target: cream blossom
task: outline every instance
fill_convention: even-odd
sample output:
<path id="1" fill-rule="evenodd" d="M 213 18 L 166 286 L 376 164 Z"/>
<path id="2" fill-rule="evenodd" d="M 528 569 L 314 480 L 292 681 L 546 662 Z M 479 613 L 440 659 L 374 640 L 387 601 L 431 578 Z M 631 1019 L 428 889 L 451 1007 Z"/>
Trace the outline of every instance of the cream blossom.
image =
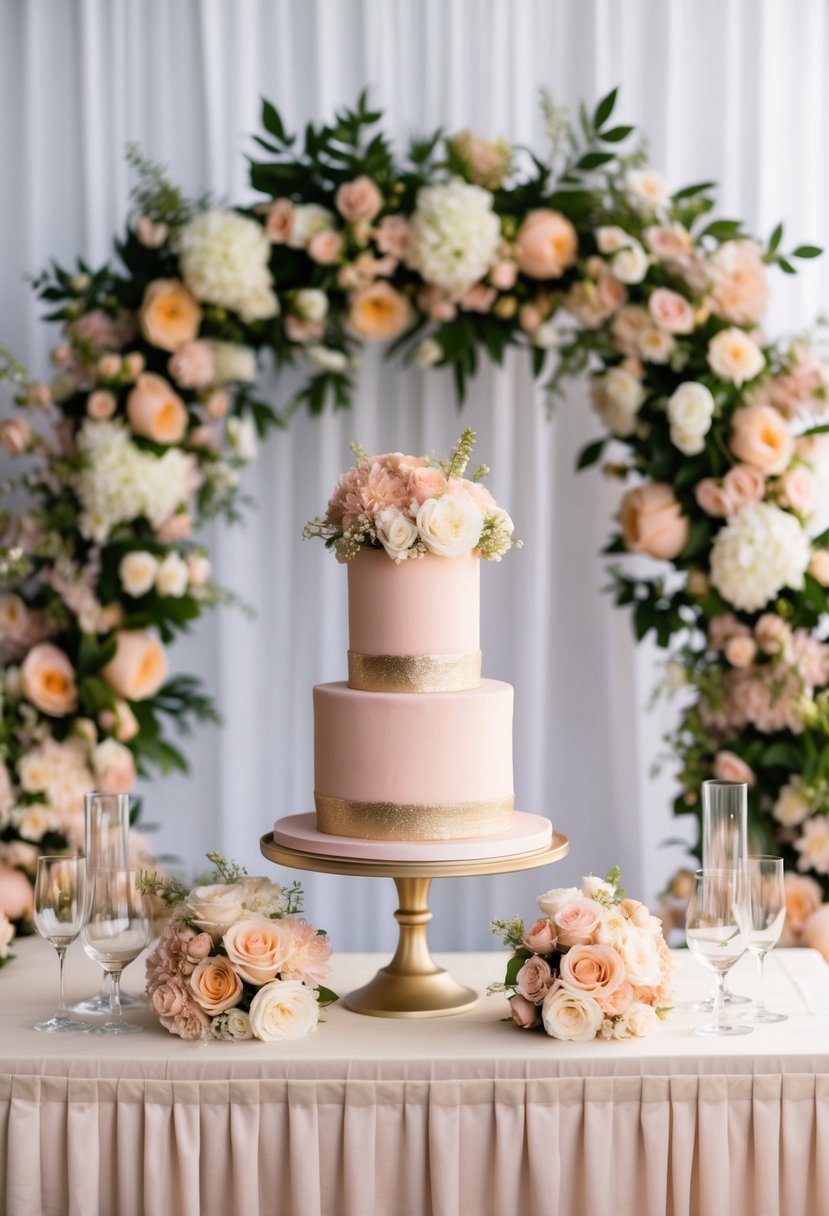
<path id="1" fill-rule="evenodd" d="M 635 1002 L 630 1005 L 625 1015 L 625 1023 L 628 1034 L 634 1037 L 644 1037 L 652 1033 L 659 1026 L 659 1018 L 654 1008 L 650 1005 L 640 1002 Z"/>
<path id="2" fill-rule="evenodd" d="M 704 437 L 711 427 L 715 406 L 713 397 L 709 389 L 701 383 L 693 381 L 686 381 L 677 388 L 668 400 L 667 414 L 671 429 L 671 437 L 674 445 L 686 454 L 691 455 L 704 449 Z"/>
<path id="3" fill-rule="evenodd" d="M 279 311 L 269 266 L 271 243 L 261 224 L 235 212 L 218 209 L 211 209 L 199 213 L 181 229 L 178 239 L 181 270 L 185 283 L 197 300 L 233 310 L 246 322 L 271 318 Z M 293 232 L 297 230 L 300 208 L 295 208 Z"/>
<path id="4" fill-rule="evenodd" d="M 539 910 L 552 920 L 561 908 L 577 899 L 583 894 L 580 888 L 574 887 L 552 889 L 538 897 L 537 903 Z"/>
<path id="5" fill-rule="evenodd" d="M 192 923 L 202 930 L 210 934 L 214 941 L 221 939 L 225 932 L 244 915 L 245 899 L 246 891 L 237 884 L 218 883 L 193 888 L 186 899 L 185 905 Z"/>
<path id="6" fill-rule="evenodd" d="M 761 609 L 785 586 L 799 591 L 804 585 L 804 576 L 811 554 L 808 536 L 795 517 L 771 503 L 759 502 L 747 505 L 716 534 L 710 558 L 712 584 L 729 603 L 740 610 L 751 612 Z"/>
<path id="7" fill-rule="evenodd" d="M 805 792 L 799 778 L 795 777 L 789 782 L 783 786 L 774 804 L 772 813 L 775 819 L 785 827 L 789 828 L 798 826 L 808 818 L 812 811 L 812 804 Z"/>
<path id="8" fill-rule="evenodd" d="M 293 208 L 290 232 L 286 243 L 291 247 L 297 249 L 304 248 L 314 236 L 332 228 L 336 222 L 336 216 L 332 211 L 318 204 L 310 203 L 298 205 Z"/>
<path id="9" fill-rule="evenodd" d="M 596 1037 L 604 1017 L 602 1010 L 595 999 L 587 993 L 573 989 L 558 981 L 544 999 L 542 1007 L 542 1021 L 547 1034 L 557 1039 L 569 1041 L 588 1041 Z"/>
<path id="10" fill-rule="evenodd" d="M 709 341 L 707 359 L 712 371 L 721 379 L 739 386 L 757 377 L 765 366 L 765 358 L 759 346 L 750 336 L 740 329 L 733 327 L 719 332 Z"/>
<path id="11" fill-rule="evenodd" d="M 648 212 L 657 210 L 667 203 L 669 196 L 668 185 L 663 175 L 654 169 L 633 169 L 628 171 L 625 182 L 628 193 L 635 206 L 641 211 Z"/>
<path id="12" fill-rule="evenodd" d="M 254 1036 L 263 1041 L 284 1041 L 302 1038 L 315 1029 L 319 1019 L 319 1007 L 315 992 L 296 980 L 276 980 L 261 987 L 252 1000 L 249 1013 L 250 1023 Z"/>
<path id="13" fill-rule="evenodd" d="M 471 551 L 478 543 L 483 523 L 481 511 L 465 497 L 449 492 L 438 498 L 427 499 L 418 509 L 416 523 L 419 535 L 428 552 L 447 557 L 457 556 Z"/>
<path id="14" fill-rule="evenodd" d="M 591 392 L 593 406 L 606 426 L 616 435 L 623 438 L 632 435 L 636 426 L 638 413 L 646 394 L 641 382 L 627 371 L 619 367 L 613 367 L 603 375 L 593 378 Z"/>
<path id="15" fill-rule="evenodd" d="M 411 517 L 395 507 L 389 506 L 379 511 L 375 517 L 375 528 L 378 539 L 389 556 L 397 562 L 404 560 L 408 555 L 419 534 L 417 525 Z"/>
<path id="16" fill-rule="evenodd" d="M 131 791 L 136 779 L 136 769 L 132 752 L 125 745 L 114 738 L 107 738 L 94 748 L 92 754 L 92 766 L 102 789 L 112 793 L 127 793 Z"/>
<path id="17" fill-rule="evenodd" d="M 138 598 L 150 591 L 154 584 L 159 565 L 158 559 L 151 553 L 145 550 L 134 550 L 124 555 L 119 564 L 119 579 L 126 594 L 133 598 Z"/>
<path id="18" fill-rule="evenodd" d="M 161 597 L 180 598 L 187 592 L 189 580 L 189 573 L 187 563 L 175 550 L 171 550 L 158 565 L 154 581 L 157 592 Z"/>
<path id="19" fill-rule="evenodd" d="M 425 187 L 418 192 L 415 210 L 411 219 L 407 264 L 420 273 L 425 281 L 442 289 L 450 295 L 460 295 L 485 276 L 497 259 L 500 237 L 500 220 L 493 208 L 493 195 L 478 185 L 457 181 Z"/>
<path id="20" fill-rule="evenodd" d="M 802 871 L 812 870 L 821 874 L 829 874 L 829 815 L 819 813 L 804 822 L 801 835 L 793 844 L 799 855 L 796 867 Z"/>
<path id="21" fill-rule="evenodd" d="M 657 987 L 662 979 L 662 968 L 659 954 L 655 943 L 656 939 L 653 934 L 630 925 L 619 936 L 615 944 L 615 948 L 621 956 L 625 971 L 625 979 L 635 988 Z"/>

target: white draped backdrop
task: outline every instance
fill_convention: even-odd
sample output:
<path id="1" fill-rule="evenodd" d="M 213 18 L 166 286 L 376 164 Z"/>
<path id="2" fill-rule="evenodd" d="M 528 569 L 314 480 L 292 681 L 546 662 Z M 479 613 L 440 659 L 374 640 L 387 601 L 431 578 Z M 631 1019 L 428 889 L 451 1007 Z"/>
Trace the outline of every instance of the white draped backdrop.
<path id="1" fill-rule="evenodd" d="M 793 236 L 829 244 L 826 63 L 829 19 L 824 0 L 280 0 L 0 0 L 0 338 L 43 372 L 51 339 L 23 279 L 49 257 L 104 259 L 127 206 L 130 181 L 122 150 L 134 139 L 190 192 L 247 199 L 244 152 L 258 124 L 260 95 L 270 97 L 294 128 L 352 100 L 366 83 L 397 139 L 441 124 L 544 147 L 537 97 L 542 85 L 570 107 L 621 84 L 620 114 L 646 132 L 653 162 L 677 185 L 715 177 L 722 183 L 722 209 L 766 233 L 781 216 Z M 213 846 L 261 871 L 257 840 L 277 816 L 312 809 L 311 685 L 343 676 L 346 646 L 344 573 L 321 546 L 302 544 L 301 524 L 322 507 L 354 439 L 371 449 L 446 450 L 464 423 L 479 431 L 478 456 L 493 466 L 492 490 L 512 511 L 526 547 L 484 574 L 483 635 L 486 673 L 514 683 L 517 805 L 547 814 L 572 838 L 572 856 L 547 876 L 557 883 L 619 862 L 630 891 L 652 898 L 683 853 L 661 843 L 687 830 L 670 816 L 671 778 L 649 773 L 671 713 L 647 707 L 659 670 L 654 650 L 633 645 L 629 620 L 603 597 L 602 547 L 620 491 L 594 471 L 575 476 L 574 454 L 598 432 L 583 385 L 573 388 L 550 422 L 522 357 L 480 375 L 460 416 L 442 374 L 399 373 L 373 352 L 366 358 L 354 412 L 297 422 L 269 440 L 245 482 L 257 505 L 243 526 L 209 534 L 218 577 L 256 608 L 255 620 L 228 609 L 206 621 L 173 652 L 176 667 L 201 673 L 226 717 L 224 730 L 203 730 L 191 746 L 193 776 L 156 782 L 146 789 L 147 820 L 160 823 L 159 847 L 192 865 Z M 531 910 L 540 875 L 437 883 L 433 943 L 444 948 L 485 948 L 489 915 Z M 307 875 L 308 906 L 341 948 L 385 948 L 391 937 L 392 884 Z M 826 299 L 827 268 L 810 264 L 795 282 L 778 282 L 770 324 L 774 330 L 803 327 Z"/>

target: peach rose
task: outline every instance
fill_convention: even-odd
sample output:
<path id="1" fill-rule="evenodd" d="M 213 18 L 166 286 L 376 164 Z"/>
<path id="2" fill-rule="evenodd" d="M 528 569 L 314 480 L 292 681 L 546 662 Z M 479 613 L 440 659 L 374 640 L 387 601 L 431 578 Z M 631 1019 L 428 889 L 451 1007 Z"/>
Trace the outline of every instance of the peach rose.
<path id="1" fill-rule="evenodd" d="M 51 716 L 61 717 L 74 712 L 77 708 L 77 691 L 74 667 L 65 652 L 51 643 L 43 642 L 34 646 L 29 652 L 20 667 L 20 679 L 23 695 L 41 711 Z"/>
<path id="2" fill-rule="evenodd" d="M 178 385 L 184 388 L 201 389 L 208 387 L 213 382 L 216 369 L 216 359 L 214 347 L 207 341 L 194 340 L 185 343 L 172 355 L 168 363 L 168 371 Z"/>
<path id="3" fill-rule="evenodd" d="M 346 221 L 352 223 L 362 220 L 371 221 L 379 212 L 383 205 L 383 197 L 375 182 L 363 175 L 340 186 L 335 194 L 335 206 Z"/>
<path id="4" fill-rule="evenodd" d="M 436 497 L 446 492 L 448 484 L 446 478 L 441 469 L 427 466 L 414 470 L 410 476 L 409 487 L 413 499 L 420 505 L 428 499 Z"/>
<path id="5" fill-rule="evenodd" d="M 116 636 L 117 646 L 115 657 L 101 670 L 100 675 L 119 696 L 130 701 L 141 701 L 153 696 L 159 691 L 168 674 L 168 665 L 164 650 L 160 642 L 148 633 L 137 631 L 119 631 Z"/>
<path id="6" fill-rule="evenodd" d="M 522 942 L 526 948 L 538 954 L 550 954 L 556 946 L 556 933 L 555 928 L 549 918 L 543 917 L 536 921 L 526 931 Z"/>
<path id="7" fill-rule="evenodd" d="M 765 654 L 772 655 L 785 654 L 789 651 L 792 641 L 792 631 L 788 622 L 774 613 L 764 613 L 757 621 L 755 627 L 755 639 L 760 650 Z"/>
<path id="8" fill-rule="evenodd" d="M 210 1016 L 214 1016 L 237 1005 L 243 994 L 242 982 L 227 958 L 218 957 L 203 957 L 190 977 L 189 986 L 198 1005 Z"/>
<path id="9" fill-rule="evenodd" d="M 625 981 L 625 969 L 620 955 L 609 945 L 591 945 L 574 946 L 562 957 L 560 965 L 560 977 L 563 982 L 571 987 L 587 992 L 596 998 L 608 996 Z"/>
<path id="10" fill-rule="evenodd" d="M 315 262 L 321 265 L 330 265 L 338 259 L 343 250 L 343 242 L 340 234 L 331 229 L 327 229 L 314 235 L 310 240 L 307 247 L 307 253 Z"/>
<path id="11" fill-rule="evenodd" d="M 539 1003 L 545 996 L 552 986 L 554 979 L 549 963 L 537 956 L 533 956 L 526 961 L 517 973 L 516 984 L 519 994 L 535 1003 Z"/>
<path id="12" fill-rule="evenodd" d="M 536 1005 L 521 995 L 517 994 L 509 998 L 510 1011 L 512 1019 L 520 1028 L 531 1029 L 538 1025 L 541 1019 L 539 1011 Z"/>
<path id="13" fill-rule="evenodd" d="M 394 338 L 409 325 L 411 318 L 410 306 L 406 298 L 386 282 L 379 281 L 358 289 L 350 295 L 347 326 L 358 336 L 367 339 L 386 340 Z"/>
<path id="14" fill-rule="evenodd" d="M 567 268 L 573 265 L 577 259 L 578 243 L 576 231 L 570 221 L 562 214 L 553 210 L 542 208 L 530 212 L 517 234 L 517 260 L 519 268 L 523 273 L 534 279 L 556 279 L 561 277 Z"/>
<path id="15" fill-rule="evenodd" d="M 744 668 L 750 666 L 756 657 L 757 651 L 757 645 L 751 637 L 740 636 L 730 639 L 726 644 L 724 651 L 727 660 L 733 667 Z"/>
<path id="16" fill-rule="evenodd" d="M 765 496 L 765 480 L 761 472 L 749 465 L 741 465 L 733 466 L 723 477 L 722 485 L 732 505 L 732 512 L 735 513 L 747 504 L 759 501 Z"/>
<path id="17" fill-rule="evenodd" d="M 822 906 L 810 916 L 803 928 L 801 936 L 801 945 L 818 950 L 829 963 L 829 903 Z"/>
<path id="18" fill-rule="evenodd" d="M 489 277 L 491 284 L 501 291 L 510 291 L 514 286 L 517 278 L 518 268 L 514 261 L 503 259 L 495 263 L 490 272 Z"/>
<path id="19" fill-rule="evenodd" d="M 3 422 L 0 426 L 0 443 L 6 452 L 12 455 L 21 455 L 29 449 L 34 437 L 34 433 L 31 426 L 25 419 L 16 417 Z"/>
<path id="20" fill-rule="evenodd" d="M 714 758 L 713 771 L 714 777 L 718 780 L 745 783 L 750 786 L 754 786 L 756 778 L 753 770 L 737 755 L 733 752 L 728 750 L 720 750 Z"/>
<path id="21" fill-rule="evenodd" d="M 559 947 L 569 947 L 592 944 L 601 924 L 601 917 L 595 902 L 582 897 L 575 899 L 561 907 L 555 914 L 553 920 L 556 927 Z"/>
<path id="22" fill-rule="evenodd" d="M 301 344 L 305 344 L 319 340 L 325 332 L 325 322 L 321 320 L 314 320 L 300 317 L 294 314 L 287 314 L 284 319 L 284 326 L 286 335 L 290 341 Z"/>
<path id="23" fill-rule="evenodd" d="M 116 703 L 114 709 L 104 709 L 98 716 L 98 720 L 101 727 L 112 734 L 121 742 L 127 742 L 136 736 L 139 731 L 139 725 L 134 713 L 126 701 L 119 699 Z"/>
<path id="24" fill-rule="evenodd" d="M 689 520 L 682 512 L 671 486 L 665 483 L 651 482 L 627 492 L 622 501 L 619 517 L 625 547 L 631 552 L 649 555 L 658 559 L 669 560 L 678 556 L 686 545 L 689 533 Z"/>
<path id="25" fill-rule="evenodd" d="M 757 377 L 765 366 L 765 358 L 759 345 L 741 329 L 732 327 L 716 334 L 708 344 L 707 360 L 713 372 L 721 379 L 739 386 Z"/>
<path id="26" fill-rule="evenodd" d="M 265 232 L 273 244 L 286 244 L 290 239 L 292 232 L 294 217 L 294 205 L 289 199 L 276 199 L 268 210 L 265 225 Z"/>
<path id="27" fill-rule="evenodd" d="M 193 526 L 191 515 L 187 512 L 178 512 L 160 523 L 156 529 L 156 537 L 165 543 L 174 543 L 188 538 L 192 533 Z"/>
<path id="28" fill-rule="evenodd" d="M 822 889 L 816 880 L 810 877 L 787 871 L 784 877 L 786 908 L 786 918 L 789 926 L 797 932 L 801 931 L 812 915 L 821 907 L 823 899 Z"/>
<path id="29" fill-rule="evenodd" d="M 183 283 L 174 279 L 160 279 L 152 282 L 147 286 L 139 312 L 139 323 L 142 334 L 148 343 L 168 352 L 174 352 L 197 336 L 201 322 L 202 311 L 195 298 Z"/>
<path id="30" fill-rule="evenodd" d="M 699 506 L 707 514 L 716 518 L 723 518 L 733 513 L 733 502 L 722 484 L 713 478 L 705 478 L 694 487 L 694 495 Z"/>
<path id="31" fill-rule="evenodd" d="M 829 586 L 829 550 L 820 547 L 813 552 L 808 569 L 809 573 L 813 576 L 820 585 L 825 587 Z"/>
<path id="32" fill-rule="evenodd" d="M 730 448 L 740 460 L 766 474 L 780 474 L 787 468 L 794 454 L 794 438 L 784 418 L 773 407 L 760 404 L 739 408 L 733 416 Z"/>
<path id="33" fill-rule="evenodd" d="M 87 400 L 86 411 L 88 416 L 94 420 L 99 421 L 107 420 L 113 416 L 116 411 L 117 405 L 116 397 L 111 391 L 99 389 L 91 392 Z"/>
<path id="34" fill-rule="evenodd" d="M 32 913 L 33 903 L 33 889 L 29 881 L 21 871 L 10 866 L 0 861 L 0 914 L 4 914 L 10 920 L 29 919 Z"/>
<path id="35" fill-rule="evenodd" d="M 402 215 L 391 215 L 385 217 L 381 220 L 374 233 L 374 240 L 380 252 L 402 260 L 407 255 L 411 236 L 411 230 L 408 222 Z"/>
<path id="36" fill-rule="evenodd" d="M 509 145 L 505 140 L 489 141 L 477 136 L 469 130 L 463 130 L 451 138 L 450 143 L 463 162 L 466 174 L 472 182 L 489 190 L 497 190 L 502 183 L 509 163 L 510 151 Z"/>
<path id="37" fill-rule="evenodd" d="M 814 474 L 804 466 L 800 465 L 787 470 L 783 476 L 782 483 L 781 505 L 788 507 L 804 516 L 810 516 L 814 509 L 816 494 L 816 483 Z"/>
<path id="38" fill-rule="evenodd" d="M 611 1018 L 623 1016 L 630 1007 L 634 1000 L 634 991 L 632 986 L 628 981 L 623 979 L 622 983 L 609 993 L 595 993 L 595 998 L 605 1016 Z"/>
<path id="39" fill-rule="evenodd" d="M 157 443 L 167 445 L 180 442 L 186 433 L 188 422 L 188 414 L 185 404 L 166 379 L 153 373 L 143 373 L 139 377 L 127 400 L 127 418 L 134 432 Z"/>
<path id="40" fill-rule="evenodd" d="M 667 288 L 658 288 L 652 294 L 648 303 L 650 315 L 659 328 L 671 334 L 688 334 L 694 330 L 694 309 L 688 300 L 680 294 Z"/>
<path id="41" fill-rule="evenodd" d="M 174 1018 L 184 1013 L 187 1007 L 188 1002 L 186 994 L 180 984 L 171 979 L 162 982 L 153 989 L 150 997 L 154 1012 L 160 1017 Z"/>
<path id="42" fill-rule="evenodd" d="M 293 948 L 292 937 L 279 922 L 262 915 L 253 915 L 239 920 L 226 931 L 222 940 L 229 959 L 242 979 L 257 985 L 261 985 L 274 981 L 290 956 Z"/>

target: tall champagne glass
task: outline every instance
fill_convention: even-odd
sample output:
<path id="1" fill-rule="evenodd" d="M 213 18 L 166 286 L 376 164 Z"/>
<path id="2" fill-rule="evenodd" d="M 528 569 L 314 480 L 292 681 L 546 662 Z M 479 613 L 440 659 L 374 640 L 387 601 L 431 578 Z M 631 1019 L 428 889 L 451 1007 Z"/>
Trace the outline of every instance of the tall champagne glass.
<path id="1" fill-rule="evenodd" d="M 89 1024 L 70 1018 L 65 1004 L 64 983 L 64 962 L 67 949 L 81 931 L 88 910 L 86 865 L 83 857 L 53 856 L 42 855 L 38 858 L 34 897 L 34 922 L 38 933 L 52 944 L 58 954 L 60 965 L 59 1002 L 57 1011 L 52 1018 L 36 1024 L 33 1029 L 44 1032 L 60 1032 L 86 1030 Z"/>
<path id="2" fill-rule="evenodd" d="M 777 857 L 758 855 L 747 858 L 745 914 L 746 919 L 745 928 L 749 952 L 757 958 L 760 975 L 760 986 L 754 1009 L 742 1015 L 741 1019 L 750 1025 L 781 1022 L 787 1020 L 786 1015 L 768 1011 L 765 1006 L 764 981 L 764 965 L 766 955 L 779 941 L 786 915 L 786 907 L 783 860 Z"/>
<path id="3" fill-rule="evenodd" d="M 747 783 L 718 780 L 706 780 L 702 785 L 702 868 L 721 869 L 733 869 L 742 865 L 747 854 Z M 749 998 L 734 993 L 724 986 L 723 997 L 725 1004 L 749 1004 Z M 707 1012 L 713 1010 L 716 996 L 709 997 L 693 1006 L 694 1011 Z"/>
<path id="4" fill-rule="evenodd" d="M 83 929 L 83 944 L 88 955 L 101 965 L 111 982 L 109 1016 L 105 1023 L 87 1028 L 87 1033 L 114 1035 L 140 1033 L 144 1027 L 124 1022 L 121 1009 L 120 981 L 123 969 L 142 952 L 149 940 L 149 918 L 147 905 L 139 886 L 140 871 L 122 868 L 118 869 L 98 869 L 93 872 L 89 917 Z"/>
<path id="5" fill-rule="evenodd" d="M 715 973 L 716 983 L 713 1022 L 696 1028 L 696 1033 L 723 1036 L 744 1034 L 751 1031 L 751 1027 L 740 1023 L 729 1022 L 725 1013 L 724 988 L 725 975 L 744 953 L 748 943 L 745 931 L 745 870 L 703 869 L 697 871 L 687 912 L 686 933 L 689 949 L 699 962 Z"/>

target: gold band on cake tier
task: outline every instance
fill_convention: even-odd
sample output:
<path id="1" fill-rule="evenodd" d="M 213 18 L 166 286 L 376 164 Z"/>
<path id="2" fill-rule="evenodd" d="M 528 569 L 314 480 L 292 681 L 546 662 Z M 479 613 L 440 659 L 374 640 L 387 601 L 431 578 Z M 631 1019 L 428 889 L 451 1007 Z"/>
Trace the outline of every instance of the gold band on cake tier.
<path id="1" fill-rule="evenodd" d="M 327 834 L 373 840 L 406 841 L 448 840 L 492 836 L 509 830 L 514 804 L 514 796 L 498 800 L 477 801 L 444 805 L 404 804 L 353 801 L 314 793 L 318 829 Z"/>
<path id="2" fill-rule="evenodd" d="M 462 653 L 419 655 L 367 655 L 348 650 L 348 686 L 361 691 L 415 693 L 431 693 L 477 689 L 480 684 L 482 654 L 480 650 Z"/>

